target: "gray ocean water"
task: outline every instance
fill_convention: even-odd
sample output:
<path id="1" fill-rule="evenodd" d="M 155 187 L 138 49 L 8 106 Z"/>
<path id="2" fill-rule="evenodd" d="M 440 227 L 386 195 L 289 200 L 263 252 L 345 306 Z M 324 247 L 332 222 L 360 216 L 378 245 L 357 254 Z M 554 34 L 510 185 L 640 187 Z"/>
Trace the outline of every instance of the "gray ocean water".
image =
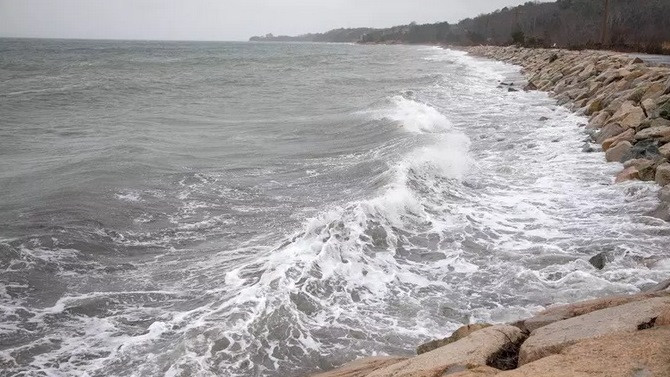
<path id="1" fill-rule="evenodd" d="M 409 355 L 422 341 L 444 336 L 465 323 L 480 321 L 506 322 L 531 314 L 544 306 L 612 293 L 634 292 L 667 277 L 670 272 L 670 225 L 644 215 L 657 204 L 655 185 L 648 183 L 611 184 L 620 165 L 605 163 L 602 153 L 583 153 L 585 118 L 559 106 L 543 92 L 509 92 L 499 81 L 519 78 L 518 67 L 472 58 L 461 52 L 418 46 L 374 46 L 311 44 L 78 41 L 0 39 L 0 376 L 304 376 L 366 355 Z M 603 270 L 596 270 L 587 260 L 602 251 L 612 257 Z"/>

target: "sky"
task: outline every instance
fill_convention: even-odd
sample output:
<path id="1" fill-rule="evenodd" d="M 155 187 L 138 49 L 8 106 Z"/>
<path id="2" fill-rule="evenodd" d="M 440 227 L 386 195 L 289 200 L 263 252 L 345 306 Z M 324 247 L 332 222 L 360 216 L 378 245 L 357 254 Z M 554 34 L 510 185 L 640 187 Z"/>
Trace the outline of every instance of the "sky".
<path id="1" fill-rule="evenodd" d="M 278 35 L 294 35 L 312 32 L 321 32 L 340 27 L 388 27 L 412 22 L 427 23 L 446 21 L 454 22 L 508 6 L 522 4 L 529 0 L 0 0 L 0 37 L 33 37 L 56 38 L 180 40 L 217 40 L 228 41 L 247 40 L 250 36 L 271 33 Z"/>

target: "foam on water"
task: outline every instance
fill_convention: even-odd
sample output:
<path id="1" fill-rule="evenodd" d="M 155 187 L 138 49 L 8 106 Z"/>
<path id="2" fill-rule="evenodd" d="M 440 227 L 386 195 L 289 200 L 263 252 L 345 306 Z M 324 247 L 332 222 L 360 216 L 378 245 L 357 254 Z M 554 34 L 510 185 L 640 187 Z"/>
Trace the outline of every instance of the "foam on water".
<path id="1" fill-rule="evenodd" d="M 372 107 L 346 116 L 333 137 L 345 138 L 343 145 L 360 141 L 350 135 L 362 128 L 378 138 L 388 135 L 383 143 L 300 163 L 288 173 L 307 172 L 295 179 L 311 190 L 319 190 L 331 173 L 358 167 L 372 177 L 357 184 L 371 189 L 360 195 L 340 201 L 315 200 L 295 214 L 308 217 L 288 231 L 264 230 L 258 219 L 275 207 L 292 205 L 292 191 L 276 191 L 268 208 L 257 203 L 268 187 L 282 186 L 271 165 L 252 174 L 269 177 L 264 186 L 248 187 L 227 184 L 231 177 L 209 172 L 190 173 L 174 178 L 176 191 L 114 189 L 116 201 L 138 205 L 157 202 L 177 203 L 165 211 L 145 206 L 132 217 L 142 229 L 114 232 L 99 226 L 94 235 L 128 254 L 128 265 L 105 266 L 101 260 L 91 260 L 74 248 L 47 247 L 48 242 L 26 242 L 1 266 L 18 274 L 26 263 L 34 269 L 72 277 L 70 290 L 38 305 L 14 299 L 15 292 L 28 287 L 17 284 L 0 289 L 0 333 L 9 345 L 0 351 L 0 365 L 11 371 L 74 376 L 300 376 L 363 356 L 411 353 L 420 342 L 446 335 L 461 325 L 475 321 L 506 322 L 528 315 L 547 305 L 611 293 L 634 292 L 665 277 L 670 270 L 667 242 L 670 226 L 643 215 L 657 203 L 654 185 L 641 182 L 612 185 L 612 175 L 620 166 L 603 162 L 602 153 L 582 154 L 584 118 L 556 105 L 545 93 L 509 92 L 498 87 L 500 79 L 519 78 L 517 67 L 472 58 L 461 52 L 412 46 L 412 54 L 422 61 L 421 76 L 401 91 L 368 101 Z M 597 270 L 586 260 L 602 250 L 615 256 L 603 270 Z M 251 221 L 244 238 L 229 230 L 244 221 Z M 160 250 L 136 261 L 131 251 Z M 86 286 L 99 280 L 106 284 L 88 292 Z M 82 258 L 76 268 L 88 274 L 74 274 L 71 264 Z M 16 244 L 17 240 L 3 240 L 2 245 Z"/>

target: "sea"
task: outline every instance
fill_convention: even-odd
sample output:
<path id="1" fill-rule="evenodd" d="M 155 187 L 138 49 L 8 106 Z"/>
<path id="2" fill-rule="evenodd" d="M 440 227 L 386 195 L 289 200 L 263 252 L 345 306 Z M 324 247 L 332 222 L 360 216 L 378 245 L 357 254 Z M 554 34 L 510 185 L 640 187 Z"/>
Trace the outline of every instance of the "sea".
<path id="1" fill-rule="evenodd" d="M 470 56 L 464 52 L 427 46 L 283 43 L 172 42 L 0 39 L 0 376 L 139 376 L 304 377 L 365 356 L 412 355 L 420 343 L 445 336 L 464 324 L 478 322 L 505 323 L 529 316 L 547 306 L 610 294 L 637 292 L 667 278 L 670 271 L 670 224 L 646 215 L 658 205 L 657 187 L 651 182 L 612 183 L 622 165 L 605 162 L 603 152 L 588 153 L 587 118 L 559 105 L 547 93 L 524 91 L 520 67 Z M 606 264 L 600 270 L 588 260 L 599 253 Z"/>

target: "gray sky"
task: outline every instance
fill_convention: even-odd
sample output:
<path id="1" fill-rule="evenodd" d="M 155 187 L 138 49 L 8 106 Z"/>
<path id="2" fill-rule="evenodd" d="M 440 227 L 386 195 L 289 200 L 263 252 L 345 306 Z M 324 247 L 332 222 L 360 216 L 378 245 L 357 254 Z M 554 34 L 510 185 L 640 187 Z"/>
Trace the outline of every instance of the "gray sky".
<path id="1" fill-rule="evenodd" d="M 246 40 L 253 35 L 262 35 L 268 33 L 293 35 L 311 32 L 320 32 L 339 27 L 386 27 L 412 22 L 425 23 L 443 21 L 453 22 L 507 6 L 522 4 L 529 0 L 27 0 L 26 0 L 0 0 L 0 36 L 11 37 L 90 38 L 113 39 L 219 40 Z"/>

